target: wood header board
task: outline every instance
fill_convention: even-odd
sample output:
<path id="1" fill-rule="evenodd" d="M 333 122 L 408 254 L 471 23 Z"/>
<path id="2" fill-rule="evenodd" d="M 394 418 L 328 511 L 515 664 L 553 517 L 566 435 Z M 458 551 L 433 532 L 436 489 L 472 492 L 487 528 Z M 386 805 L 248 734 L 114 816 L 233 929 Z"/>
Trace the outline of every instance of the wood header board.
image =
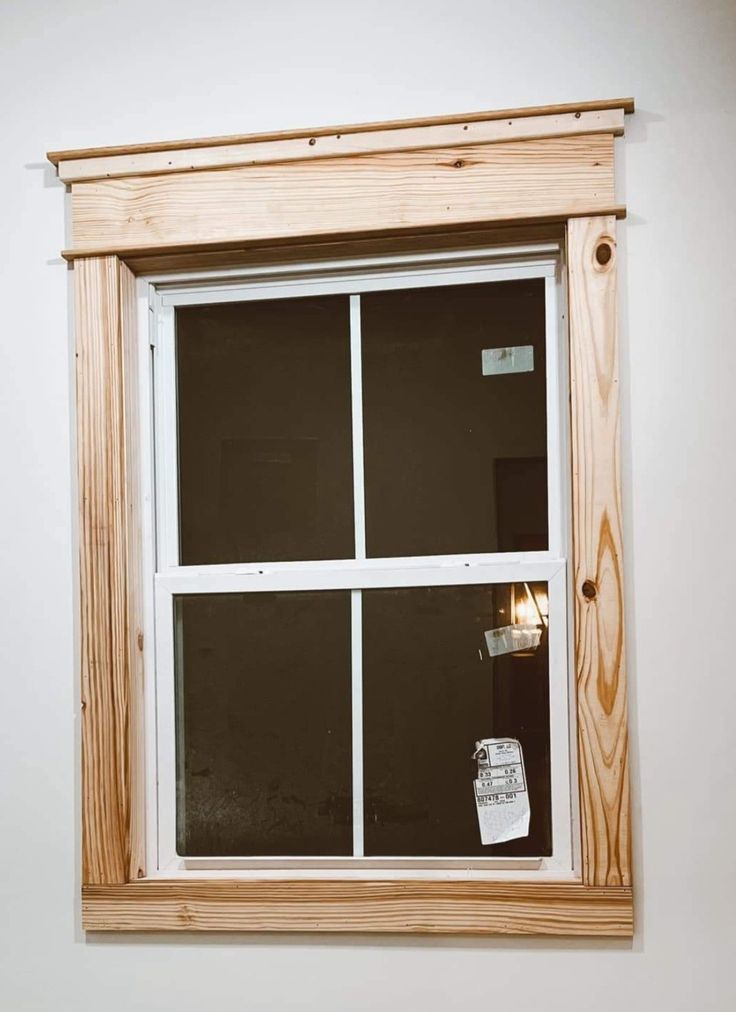
<path id="1" fill-rule="evenodd" d="M 614 195 L 613 139 L 624 132 L 624 115 L 633 109 L 632 99 L 621 100 L 303 131 L 51 153 L 50 157 L 71 189 L 71 246 L 63 254 L 68 258 L 178 251 L 183 245 L 208 244 L 210 251 L 235 246 L 258 247 L 280 241 L 328 241 L 350 236 L 393 235 L 483 225 L 560 222 L 579 216 L 625 214 Z"/>

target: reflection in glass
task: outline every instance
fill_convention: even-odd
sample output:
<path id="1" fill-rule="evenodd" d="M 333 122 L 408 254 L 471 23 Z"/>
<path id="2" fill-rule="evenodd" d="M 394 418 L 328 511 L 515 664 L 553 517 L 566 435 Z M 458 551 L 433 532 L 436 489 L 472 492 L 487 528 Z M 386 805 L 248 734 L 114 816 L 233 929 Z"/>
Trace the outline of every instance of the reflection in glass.
<path id="1" fill-rule="evenodd" d="M 368 590 L 363 592 L 363 635 L 365 844 L 366 856 L 542 856 L 551 854 L 549 667 L 545 584 L 492 585 Z M 473 788 L 475 774 L 474 743 L 484 738 L 509 736 L 520 740 L 529 784 L 531 813 L 530 836 L 503 844 L 482 846 L 480 840 Z M 486 632 L 519 624 L 539 630 L 536 644 L 525 640 L 517 650 L 512 642 L 491 656 Z"/>
<path id="2" fill-rule="evenodd" d="M 366 293 L 361 298 L 366 495 L 366 538 L 369 557 L 544 550 L 548 547 L 546 454 L 545 279 L 530 280 Z"/>
<path id="3" fill-rule="evenodd" d="M 178 308 L 176 314 L 181 561 L 182 565 L 348 558 L 354 555 L 349 314 L 349 299 L 343 295 Z"/>
<path id="4" fill-rule="evenodd" d="M 312 592 L 186 595 L 175 597 L 177 752 L 178 778 L 177 809 L 177 849 L 184 855 L 348 855 L 352 853 L 351 688 L 350 593 Z"/>

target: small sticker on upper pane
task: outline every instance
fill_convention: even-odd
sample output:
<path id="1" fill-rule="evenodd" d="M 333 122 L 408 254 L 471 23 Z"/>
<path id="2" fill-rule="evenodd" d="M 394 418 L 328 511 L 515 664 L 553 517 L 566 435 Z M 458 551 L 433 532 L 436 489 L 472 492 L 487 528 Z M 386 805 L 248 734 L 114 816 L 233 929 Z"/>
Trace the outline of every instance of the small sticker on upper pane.
<path id="1" fill-rule="evenodd" d="M 486 376 L 530 372 L 534 372 L 534 345 L 519 346 L 500 348 L 482 349 L 482 374 Z"/>

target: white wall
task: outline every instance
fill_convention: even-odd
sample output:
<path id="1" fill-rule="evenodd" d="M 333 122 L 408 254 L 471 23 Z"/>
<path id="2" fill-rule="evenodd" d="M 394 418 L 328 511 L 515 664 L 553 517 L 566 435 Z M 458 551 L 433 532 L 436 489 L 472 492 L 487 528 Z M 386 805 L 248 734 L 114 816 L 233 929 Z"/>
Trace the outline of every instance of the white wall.
<path id="1" fill-rule="evenodd" d="M 736 1007 L 732 949 L 736 888 L 733 724 L 736 710 L 733 609 L 736 392 L 734 155 L 736 151 L 736 5 L 732 2 L 664 0 L 506 0 L 377 0 L 361 5 L 325 0 L 206 0 L 36 0 L 0 0 L 1 295 L 0 425 L 3 486 L 0 496 L 0 887 L 0 1008 L 18 1010 L 337 1010 L 485 1008 L 523 1010 L 729 1010 Z M 83 938 L 77 918 L 75 538 L 68 273 L 57 252 L 64 246 L 65 192 L 43 160 L 46 149 L 241 132 L 631 95 L 639 106 L 620 151 L 621 195 L 631 212 L 622 232 L 621 312 L 626 554 L 638 929 L 634 943 L 547 941 L 283 937 Z"/>

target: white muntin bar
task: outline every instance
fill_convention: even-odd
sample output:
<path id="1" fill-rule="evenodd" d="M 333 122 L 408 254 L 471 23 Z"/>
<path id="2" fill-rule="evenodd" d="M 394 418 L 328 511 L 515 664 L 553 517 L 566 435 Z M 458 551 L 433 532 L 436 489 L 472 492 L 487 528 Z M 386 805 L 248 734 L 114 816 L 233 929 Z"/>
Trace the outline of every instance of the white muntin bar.
<path id="1" fill-rule="evenodd" d="M 364 802 L 363 779 L 363 712 L 362 649 L 362 591 L 353 589 L 351 597 L 352 695 L 352 787 L 353 797 L 352 801 L 353 821 L 353 857 L 362 857 L 364 853 Z"/>
<path id="2" fill-rule="evenodd" d="M 458 555 L 435 555 L 423 556 L 334 559 L 286 562 L 272 562 L 267 560 L 256 562 L 225 564 L 175 566 L 166 568 L 166 573 L 175 576 L 209 576 L 226 575 L 257 576 L 289 571 L 302 573 L 327 571 L 405 569 L 415 570 L 430 567 L 449 567 L 506 566 L 524 564 L 541 564 L 558 561 L 559 557 L 548 551 L 532 551 L 528 552 L 470 553 Z"/>
<path id="3" fill-rule="evenodd" d="M 181 570 L 159 574 L 155 578 L 156 586 L 175 594 L 244 593 L 274 591 L 356 590 L 374 588 L 395 588 L 550 581 L 564 566 L 562 559 L 535 563 L 479 566 L 455 565 L 451 566 L 435 565 L 412 569 L 396 568 L 374 569 L 357 564 L 354 568 L 343 570 L 265 572 L 259 575 L 252 574 L 199 572 L 191 574 Z"/>
<path id="4" fill-rule="evenodd" d="M 364 472 L 361 315 L 360 295 L 352 294 L 350 298 L 350 338 L 354 514 L 355 549 L 356 562 L 366 559 Z M 351 653 L 352 727 L 353 856 L 358 857 L 364 854 L 363 755 L 363 698 L 362 675 L 362 592 L 354 588 L 351 592 Z"/>
<path id="5" fill-rule="evenodd" d="M 355 546 L 355 560 L 364 560 L 366 556 L 364 472 L 363 411 L 362 382 L 362 352 L 360 295 L 350 295 L 350 346 L 351 368 L 352 421 L 353 479 Z"/>

